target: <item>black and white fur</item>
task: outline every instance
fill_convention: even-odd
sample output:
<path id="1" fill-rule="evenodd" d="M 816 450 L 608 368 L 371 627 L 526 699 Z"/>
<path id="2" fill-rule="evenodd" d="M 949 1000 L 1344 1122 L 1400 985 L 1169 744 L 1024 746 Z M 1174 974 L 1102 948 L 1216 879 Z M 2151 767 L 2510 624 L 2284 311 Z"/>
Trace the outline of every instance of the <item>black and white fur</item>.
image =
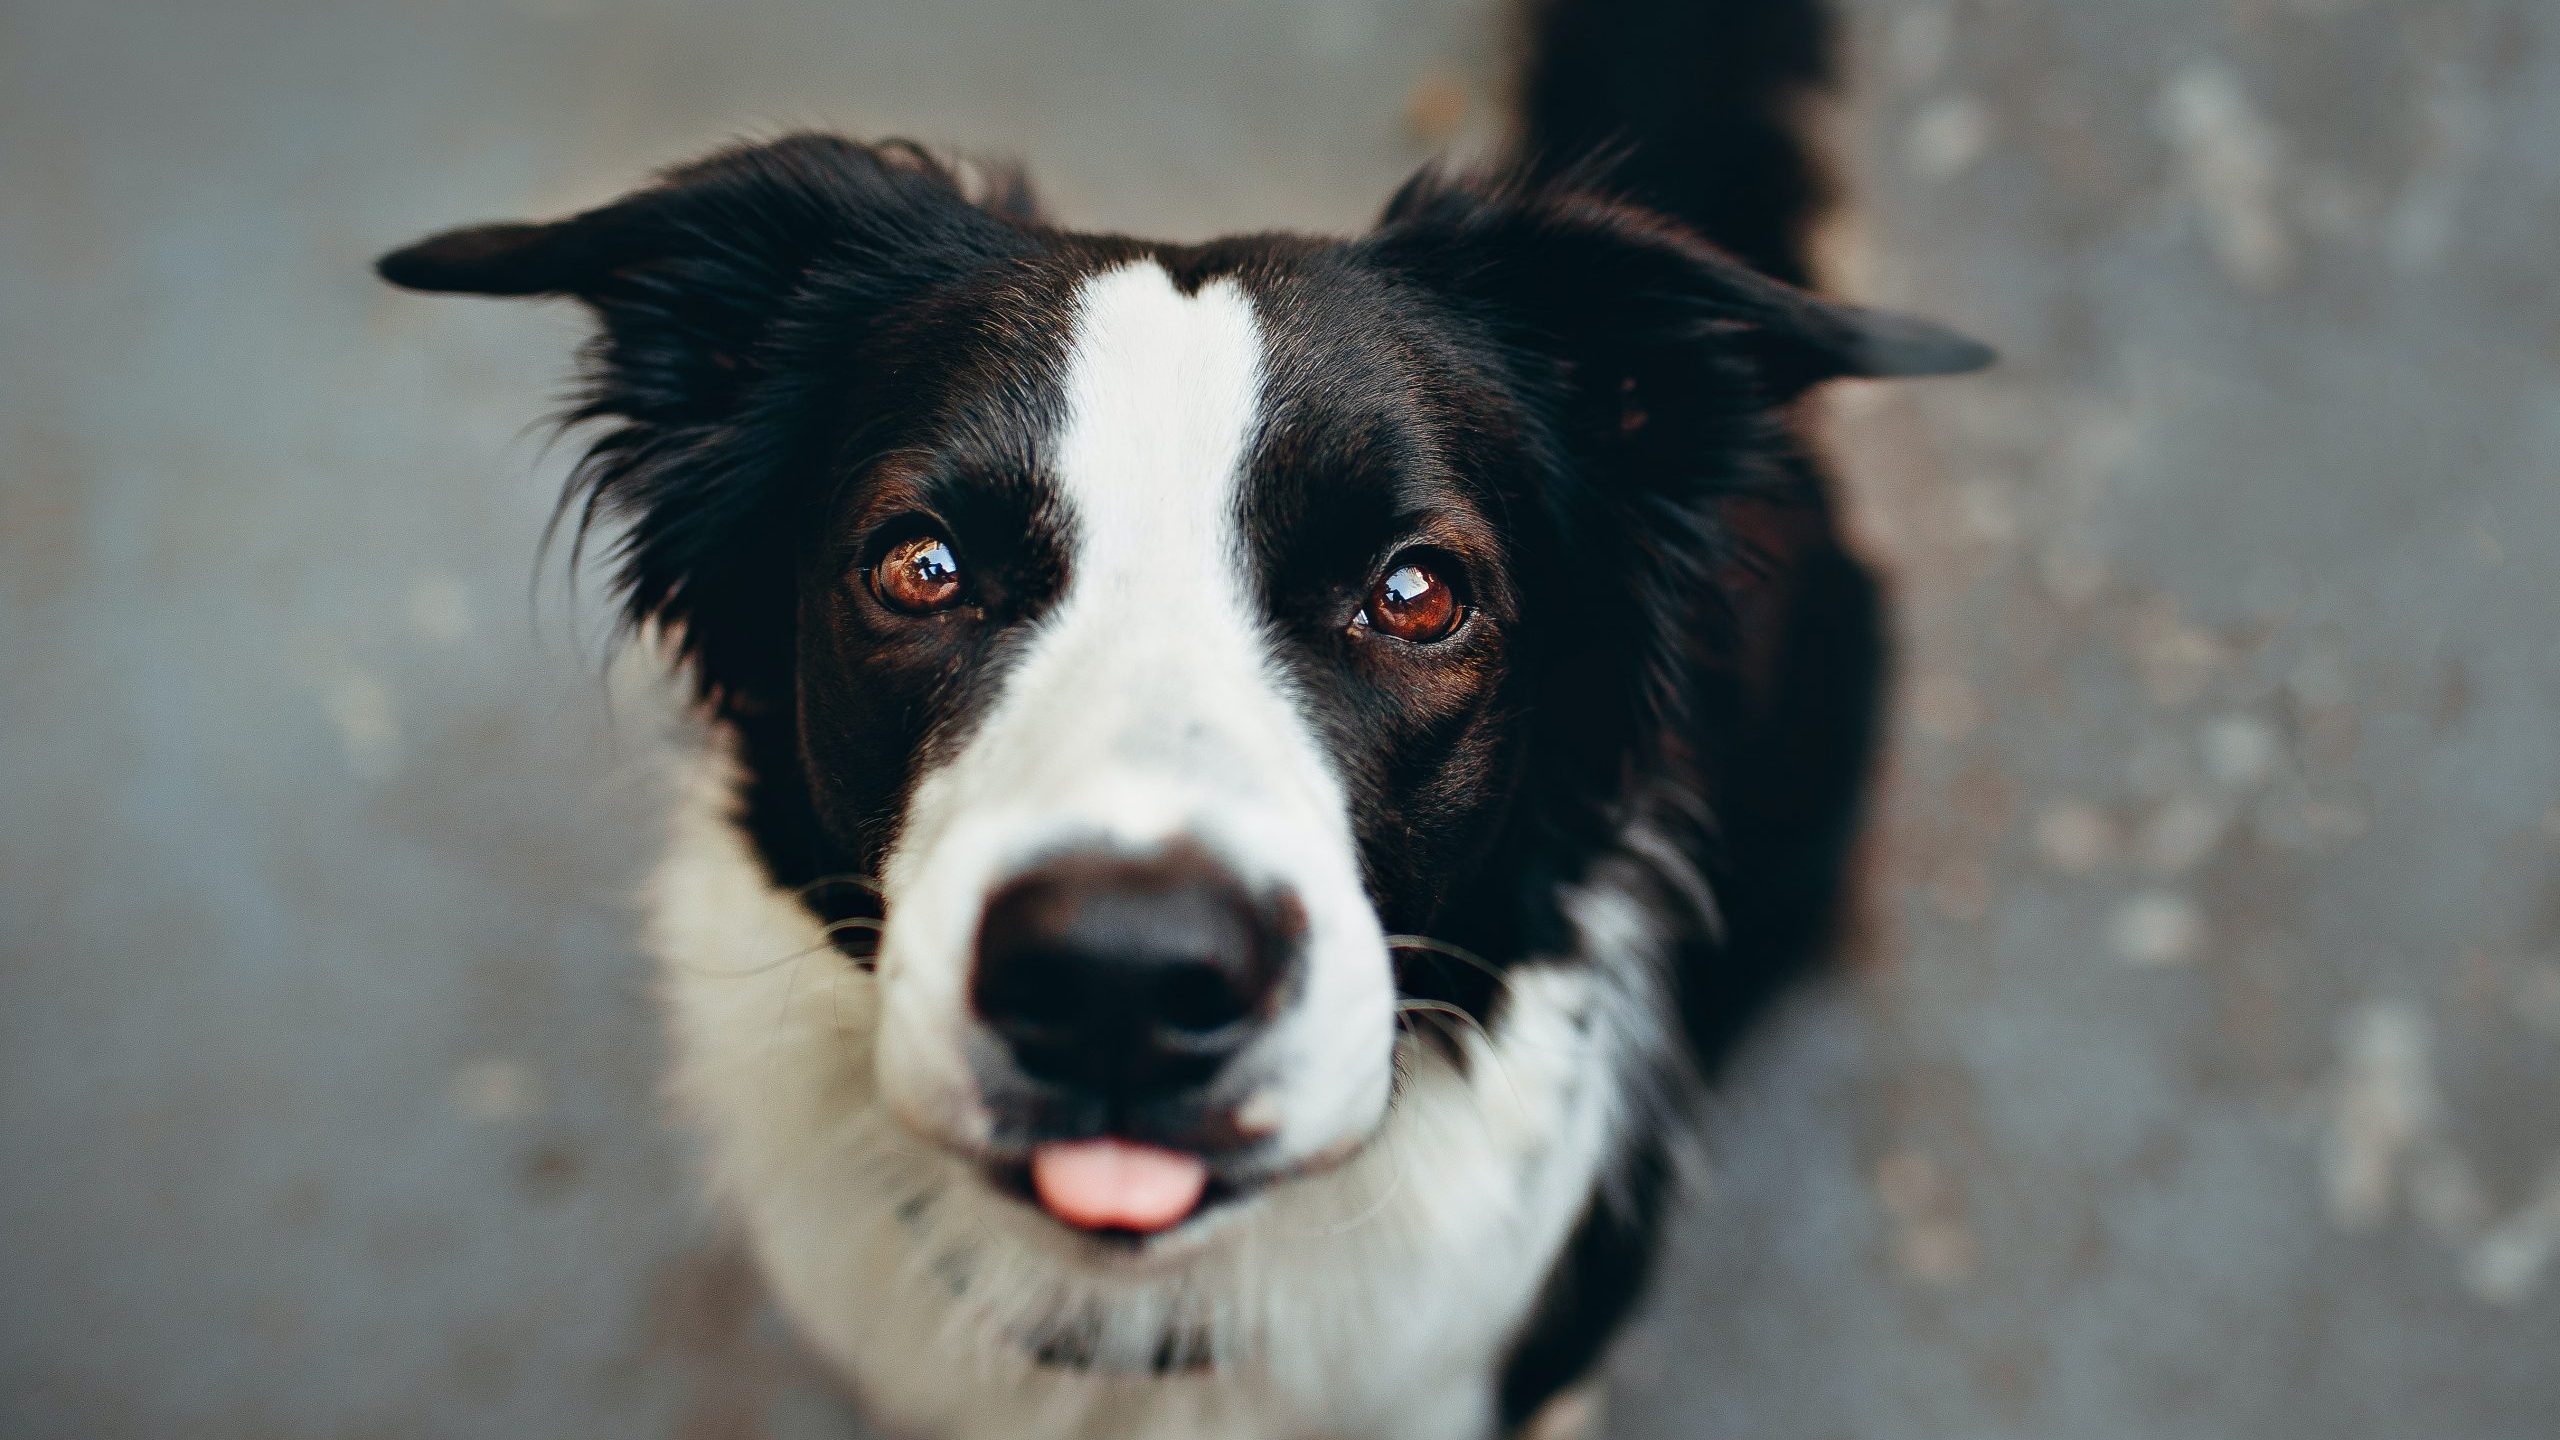
<path id="1" fill-rule="evenodd" d="M 412 289 L 580 298 L 601 321 L 580 418 L 602 425 L 571 501 L 618 526 L 623 594 L 694 678 L 708 737 L 649 896 L 678 1056 L 674 1086 L 785 1310 L 895 1433 L 961 1437 L 1485 1437 L 1522 1427 L 1584 1379 L 1642 1283 L 1682 1106 L 1822 943 L 1856 813 L 1883 647 L 1874 587 L 1837 542 L 1820 478 L 1789 420 L 1796 397 L 1823 379 L 1969 370 L 1988 353 L 1939 328 L 1823 301 L 1744 265 L 1716 239 L 1797 280 L 1815 177 L 1788 115 L 1821 78 L 1821 16 L 1804 0 L 1688 6 L 1557 2 L 1537 12 L 1523 160 L 1491 178 L 1417 177 L 1365 237 L 1250 236 L 1181 247 L 1051 228 L 1013 178 L 983 184 L 918 149 L 805 134 L 712 155 L 617 203 L 559 223 L 456 230 L 385 258 L 383 274 Z M 1042 1137 L 971 1011 L 972 946 L 990 894 L 1050 856 L 1177 851 L 1294 904 L 1304 954 L 1286 1002 L 1219 1083 L 1243 1141 L 1216 1156 L 1222 1205 L 1139 1241 L 1069 1230 L 989 1177 Z M 1387 562 L 1420 551 L 1463 578 L 1468 618 L 1447 641 L 1413 646 L 1346 624 Z M 966 609 L 921 619 L 884 612 L 859 579 L 919 516 L 951 534 L 977 585 Z"/>

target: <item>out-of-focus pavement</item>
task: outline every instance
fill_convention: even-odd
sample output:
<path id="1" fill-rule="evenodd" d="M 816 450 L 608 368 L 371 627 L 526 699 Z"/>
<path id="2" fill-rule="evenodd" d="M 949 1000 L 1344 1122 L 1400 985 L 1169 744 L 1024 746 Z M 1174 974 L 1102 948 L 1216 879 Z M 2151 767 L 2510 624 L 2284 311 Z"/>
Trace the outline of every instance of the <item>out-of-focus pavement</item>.
<path id="1" fill-rule="evenodd" d="M 2007 351 L 1990 378 L 1841 394 L 1833 410 L 1863 535 L 1900 577 L 1908 666 L 1861 980 L 1805 1005 L 1762 1044 L 1714 1117 L 1712 1190 L 1692 1209 L 1651 1319 L 1623 1348 L 1616 1433 L 1650 1437 L 2547 1437 L 2560 1432 L 2560 9 L 2531 0 L 1859 0 L 1844 148 L 1860 205 L 1832 257 L 1853 292 L 1964 321 Z M 579 329 L 569 312 L 394 296 L 365 273 L 372 253 L 446 223 L 573 208 L 734 133 L 816 122 L 1025 155 L 1068 220 L 1189 235 L 1248 225 L 1350 228 L 1449 132 L 1486 127 L 1499 48 L 1488 0 L 946 0 L 933 4 L 15 2 L 0 7 L 0 1433 L 13 1437 L 820 1436 L 850 1427 L 691 1194 L 685 1146 L 657 1118 L 657 1041 L 628 904 L 648 854 L 661 719 L 644 676 L 600 665 L 601 607 L 528 577 L 567 453 L 537 439 Z"/>

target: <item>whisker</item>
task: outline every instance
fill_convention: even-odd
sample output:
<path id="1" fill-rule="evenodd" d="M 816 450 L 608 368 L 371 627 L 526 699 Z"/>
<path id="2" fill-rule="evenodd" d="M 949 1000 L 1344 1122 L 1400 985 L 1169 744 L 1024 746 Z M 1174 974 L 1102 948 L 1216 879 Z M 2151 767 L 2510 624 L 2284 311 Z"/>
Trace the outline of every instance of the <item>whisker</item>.
<path id="1" fill-rule="evenodd" d="M 842 1003 L 844 986 L 829 986 L 831 1031 L 840 1055 L 850 1064 L 855 1058 L 855 1038 L 847 1029 L 844 1021 Z"/>
<path id="2" fill-rule="evenodd" d="M 1449 1002 L 1419 997 L 1406 997 L 1395 1002 L 1398 1012 L 1402 1014 L 1426 1013 L 1447 1015 L 1457 1019 L 1480 1033 L 1485 1033 L 1481 1022 L 1461 1007 Z"/>
<path id="3" fill-rule="evenodd" d="M 780 956 L 770 961 L 738 968 L 698 966 L 673 962 L 673 967 L 688 974 L 709 978 L 750 978 L 761 975 L 830 948 L 831 942 L 824 942 Z"/>
<path id="4" fill-rule="evenodd" d="M 1458 961 L 1480 970 L 1494 982 L 1497 996 L 1508 996 L 1513 986 L 1512 976 L 1463 947 L 1431 937 L 1416 935 L 1392 935 L 1385 938 L 1389 951 L 1414 950 Z M 1491 1042 L 1492 1038 L 1480 1022 L 1470 1015 L 1466 1019 Z M 1519 1044 L 1528 1043 L 1515 1033 L 1510 1043 Z"/>
<path id="5" fill-rule="evenodd" d="M 1513 1079 L 1493 1037 L 1480 1020 L 1459 1007 L 1445 1002 L 1423 999 L 1405 999 L 1396 1003 L 1400 1016 L 1415 1014 L 1436 1016 L 1455 1022 L 1481 1039 L 1483 1052 L 1512 1095 L 1515 1104 L 1526 1110 L 1526 1102 Z"/>
<path id="6" fill-rule="evenodd" d="M 788 1020 L 797 984 L 799 970 L 796 966 L 787 977 L 775 1018 L 777 1029 Z M 804 955 L 814 953 L 814 950 L 801 952 Z"/>
<path id="7" fill-rule="evenodd" d="M 798 981 L 802 968 L 794 964 L 786 975 L 785 983 L 774 1017 L 772 1033 L 767 1042 L 765 1058 L 765 1074 L 769 1083 L 777 1073 L 790 1046 L 785 1041 Z M 799 953 L 803 956 L 814 954 L 817 946 Z"/>
<path id="8" fill-rule="evenodd" d="M 1453 958 L 1476 967 L 1498 980 L 1504 978 L 1500 970 L 1467 948 L 1437 938 L 1418 934 L 1392 934 L 1384 937 L 1384 945 L 1391 950 L 1421 950 Z"/>
<path id="9" fill-rule="evenodd" d="M 883 932 L 885 921 L 860 917 L 852 917 L 822 927 L 827 938 L 824 942 L 785 954 L 768 962 L 736 968 L 694 966 L 676 963 L 675 967 L 687 973 L 708 978 L 753 978 L 833 947 L 846 954 L 861 968 L 869 971 L 876 960 L 877 948 L 868 954 L 853 954 L 836 944 L 837 937 L 846 933 L 867 933 L 876 937 Z"/>
<path id="10" fill-rule="evenodd" d="M 1385 937 L 1384 945 L 1391 952 L 1419 952 L 1462 963 L 1480 971 L 1490 979 L 1498 992 L 1508 988 L 1509 978 L 1502 970 L 1466 948 L 1432 937 L 1416 934 L 1394 934 Z"/>
<path id="11" fill-rule="evenodd" d="M 1394 1151 L 1402 1140 L 1391 1118 L 1378 1132 L 1375 1143 L 1389 1150 L 1384 1162 L 1388 1177 L 1383 1191 L 1356 1215 L 1300 1233 L 1315 1238 L 1338 1237 L 1373 1221 L 1400 1197 L 1404 1181 L 1404 1168 Z M 1412 1038 L 1413 1032 L 1404 1015 L 1395 1016 L 1396 1028 L 1407 1038 Z M 1403 1061 L 1399 1045 L 1399 1054 L 1390 1062 L 1401 1068 Z"/>
<path id="12" fill-rule="evenodd" d="M 1386 1158 L 1387 1182 L 1378 1196 L 1360 1212 L 1344 1220 L 1306 1232 L 1315 1238 L 1335 1238 L 1372 1222 L 1399 1198 L 1403 1189 L 1405 1168 L 1391 1152 Z M 1380 1133 L 1379 1140 L 1392 1151 L 1398 1143 L 1398 1136 L 1390 1125 Z"/>

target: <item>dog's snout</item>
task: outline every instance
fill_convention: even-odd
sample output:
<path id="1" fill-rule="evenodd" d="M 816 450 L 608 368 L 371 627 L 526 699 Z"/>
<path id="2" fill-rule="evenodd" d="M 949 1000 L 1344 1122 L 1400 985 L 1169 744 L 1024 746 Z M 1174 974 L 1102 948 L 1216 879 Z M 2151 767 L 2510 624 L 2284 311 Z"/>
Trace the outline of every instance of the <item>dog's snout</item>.
<path id="1" fill-rule="evenodd" d="M 1140 1102 L 1206 1084 L 1277 1008 L 1304 926 L 1294 901 L 1258 901 L 1217 863 L 1186 849 L 1151 859 L 1075 858 L 1051 862 L 1003 886 L 985 907 L 978 941 L 972 998 L 981 1020 L 1005 1041 L 1025 1074 L 1124 1103 Z"/>

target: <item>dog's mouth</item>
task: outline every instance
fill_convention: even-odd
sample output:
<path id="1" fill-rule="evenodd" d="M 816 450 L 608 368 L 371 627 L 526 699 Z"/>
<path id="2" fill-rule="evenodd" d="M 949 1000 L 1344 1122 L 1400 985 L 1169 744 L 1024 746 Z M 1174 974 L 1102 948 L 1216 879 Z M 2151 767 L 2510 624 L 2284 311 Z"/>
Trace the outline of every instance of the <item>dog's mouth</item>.
<path id="1" fill-rule="evenodd" d="M 990 1163 L 986 1170 L 992 1187 L 1038 1209 L 1063 1226 L 1100 1239 L 1135 1246 L 1184 1227 L 1215 1208 L 1245 1195 L 1254 1186 L 1226 1177 L 1199 1155 L 1114 1137 L 1040 1143 L 1023 1159 Z"/>
<path id="2" fill-rule="evenodd" d="M 1041 1142 L 1019 1157 L 981 1158 L 978 1166 L 989 1188 L 1040 1212 L 1059 1226 L 1115 1249 L 1143 1253 L 1278 1185 L 1317 1175 L 1344 1165 L 1366 1148 L 1368 1136 L 1353 1137 L 1296 1163 L 1275 1167 L 1233 1166 L 1196 1153 L 1115 1137 Z"/>
<path id="3" fill-rule="evenodd" d="M 1088 1231 L 1124 1230 L 1141 1235 L 1157 1234 L 1185 1222 L 1202 1207 L 1211 1175 L 1207 1163 L 1195 1155 L 1114 1138 L 1043 1144 L 1034 1150 L 1028 1165 L 1034 1195 L 1041 1208 L 1065 1224 Z"/>

